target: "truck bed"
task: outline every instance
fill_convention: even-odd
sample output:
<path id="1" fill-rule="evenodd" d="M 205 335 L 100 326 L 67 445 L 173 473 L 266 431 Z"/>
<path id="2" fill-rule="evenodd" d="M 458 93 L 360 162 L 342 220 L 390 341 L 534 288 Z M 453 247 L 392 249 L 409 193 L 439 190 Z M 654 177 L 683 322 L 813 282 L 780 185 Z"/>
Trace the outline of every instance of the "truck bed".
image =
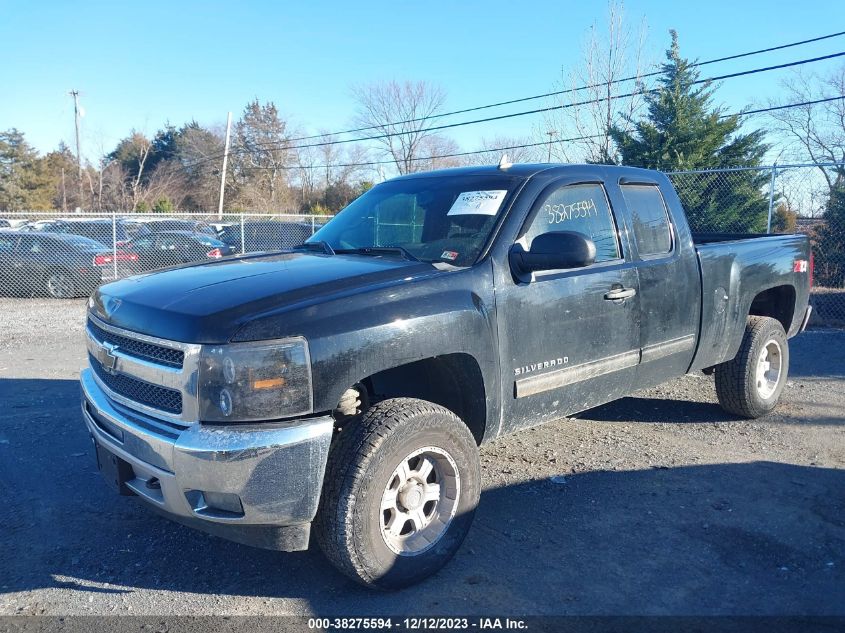
<path id="1" fill-rule="evenodd" d="M 750 233 L 707 232 L 691 232 L 693 240 L 696 245 L 701 244 L 719 243 L 724 242 L 745 240 L 772 237 L 772 234 Z"/>
<path id="2" fill-rule="evenodd" d="M 798 234 L 768 234 L 692 233 L 701 276 L 702 300 L 700 341 L 692 369 L 701 369 L 719 364 L 734 357 L 741 343 L 747 314 L 755 314 L 755 305 L 767 301 L 794 308 L 792 312 L 781 315 L 784 329 L 790 337 L 797 332 L 806 309 L 809 282 L 807 272 L 798 272 L 795 266 L 810 259 L 810 247 L 808 237 Z"/>

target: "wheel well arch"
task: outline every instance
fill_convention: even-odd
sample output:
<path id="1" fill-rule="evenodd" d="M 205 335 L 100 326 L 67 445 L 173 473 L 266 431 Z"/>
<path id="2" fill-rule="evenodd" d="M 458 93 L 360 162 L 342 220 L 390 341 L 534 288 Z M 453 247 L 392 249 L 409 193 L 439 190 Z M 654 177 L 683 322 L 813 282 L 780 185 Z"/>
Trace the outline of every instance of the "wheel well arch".
<path id="1" fill-rule="evenodd" d="M 785 332 L 789 332 L 794 316 L 796 297 L 796 292 L 794 286 L 786 284 L 769 288 L 757 294 L 754 298 L 749 309 L 749 316 L 761 316 L 774 318 L 782 324 Z"/>
<path id="2" fill-rule="evenodd" d="M 483 376 L 479 364 L 473 356 L 465 353 L 453 353 L 414 361 L 375 373 L 359 381 L 367 390 L 370 401 L 399 397 L 417 398 L 441 405 L 456 414 L 469 428 L 478 445 L 484 439 L 487 421 L 487 399 Z"/>

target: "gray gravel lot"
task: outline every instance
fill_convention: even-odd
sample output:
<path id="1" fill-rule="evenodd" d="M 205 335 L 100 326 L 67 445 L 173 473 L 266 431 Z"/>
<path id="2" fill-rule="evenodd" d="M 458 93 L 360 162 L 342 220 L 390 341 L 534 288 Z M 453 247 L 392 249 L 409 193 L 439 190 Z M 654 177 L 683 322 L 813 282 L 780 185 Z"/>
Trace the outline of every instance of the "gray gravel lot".
<path id="1" fill-rule="evenodd" d="M 337 575 L 316 550 L 293 554 L 266 552 L 222 541 L 160 519 L 135 499 L 116 497 L 100 480 L 81 417 L 76 377 L 83 362 L 84 302 L 0 298 L 0 502 L 4 510 L 0 540 L 0 614 L 315 614 L 320 615 L 431 614 L 845 614 L 845 331 L 813 330 L 792 341 L 792 375 L 777 413 L 756 421 L 737 420 L 718 409 L 711 378 L 689 376 L 586 413 L 504 438 L 482 449 L 484 490 L 475 523 L 459 555 L 443 572 L 419 586 L 394 594 L 368 593 Z"/>

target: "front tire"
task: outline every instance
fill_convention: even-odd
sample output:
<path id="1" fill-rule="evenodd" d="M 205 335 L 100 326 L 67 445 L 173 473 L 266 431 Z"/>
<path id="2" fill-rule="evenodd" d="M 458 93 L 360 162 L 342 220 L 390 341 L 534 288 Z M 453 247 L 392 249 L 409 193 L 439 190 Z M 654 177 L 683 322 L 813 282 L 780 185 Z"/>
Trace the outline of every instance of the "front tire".
<path id="1" fill-rule="evenodd" d="M 434 403 L 408 398 L 397 398 L 380 402 L 342 429 L 330 454 L 320 506 L 315 523 L 315 536 L 326 557 L 343 573 L 364 585 L 384 589 L 397 589 L 411 585 L 433 574 L 449 561 L 459 548 L 470 527 L 480 494 L 480 462 L 475 440 L 466 425 L 450 411 Z"/>
<path id="2" fill-rule="evenodd" d="M 742 343 L 735 358 L 718 366 L 715 372 L 716 391 L 720 405 L 728 412 L 749 418 L 758 418 L 771 412 L 777 405 L 786 382 L 789 364 L 789 350 L 786 335 L 780 321 L 767 317 L 752 316 L 748 319 Z"/>
<path id="3" fill-rule="evenodd" d="M 52 270 L 47 273 L 45 284 L 45 288 L 48 295 L 53 298 L 72 298 L 78 295 L 75 279 L 69 273 L 63 270 Z"/>

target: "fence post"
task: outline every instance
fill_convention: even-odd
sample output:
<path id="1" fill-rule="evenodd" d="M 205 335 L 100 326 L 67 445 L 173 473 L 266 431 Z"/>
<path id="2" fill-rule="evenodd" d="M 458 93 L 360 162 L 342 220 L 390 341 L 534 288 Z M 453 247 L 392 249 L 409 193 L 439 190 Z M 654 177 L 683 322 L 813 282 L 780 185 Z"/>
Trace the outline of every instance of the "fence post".
<path id="1" fill-rule="evenodd" d="M 767 226 L 766 234 L 771 234 L 772 217 L 773 215 L 774 195 L 777 169 L 777 161 L 772 165 L 770 183 L 770 192 L 768 209 Z"/>
<path id="2" fill-rule="evenodd" d="M 116 210 L 113 210 L 112 215 L 112 227 L 113 263 L 113 267 L 114 279 L 116 280 L 118 276 L 117 257 L 117 248 L 116 244 L 117 240 L 116 237 L 117 233 L 116 228 Z"/>
<path id="3" fill-rule="evenodd" d="M 241 244 L 241 254 L 245 254 L 245 237 L 244 218 L 244 214 L 242 213 L 240 214 Z"/>
<path id="4" fill-rule="evenodd" d="M 312 215 L 311 221 L 312 225 L 312 236 L 315 232 L 315 216 Z"/>

